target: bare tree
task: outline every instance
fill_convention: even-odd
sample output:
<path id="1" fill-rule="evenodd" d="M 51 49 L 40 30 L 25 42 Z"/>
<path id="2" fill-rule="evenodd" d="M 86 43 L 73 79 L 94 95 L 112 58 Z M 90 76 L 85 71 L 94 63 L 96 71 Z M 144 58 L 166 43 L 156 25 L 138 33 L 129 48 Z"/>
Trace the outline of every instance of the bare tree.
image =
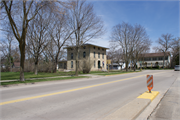
<path id="1" fill-rule="evenodd" d="M 159 51 L 164 53 L 163 62 L 163 68 L 164 68 L 165 54 L 166 56 L 168 49 L 169 51 L 172 45 L 173 35 L 168 33 L 167 34 L 163 34 L 162 33 L 161 38 L 158 39 L 157 42 L 159 45 L 159 46 L 153 48 Z"/>
<path id="2" fill-rule="evenodd" d="M 7 16 L 7 19 L 4 20 L 6 20 L 8 19 L 12 29 L 13 33 L 15 37 L 19 43 L 19 47 L 21 55 L 20 66 L 20 81 L 24 81 L 24 68 L 25 54 L 26 36 L 27 31 L 28 27 L 30 21 L 33 20 L 39 11 L 39 10 L 45 6 L 50 2 L 46 1 L 33 1 L 35 0 L 28 1 L 22 0 L 24 1 L 2 1 L 2 6 L 3 6 L 1 10 L 3 10 L 4 16 Z"/>
<path id="3" fill-rule="evenodd" d="M 118 44 L 114 42 L 110 42 L 110 47 L 108 48 L 110 48 L 108 52 L 107 53 L 107 58 L 111 60 L 112 63 L 116 63 L 120 65 L 118 66 L 121 66 L 121 71 L 122 69 L 122 64 L 119 64 L 124 61 L 123 56 L 123 52 L 121 48 L 119 48 Z M 113 66 L 111 64 L 111 70 Z"/>
<path id="4" fill-rule="evenodd" d="M 124 58 L 126 65 L 126 71 L 128 71 L 128 66 L 130 58 L 131 49 L 130 42 L 131 39 L 130 38 L 132 34 L 132 26 L 129 24 L 124 22 L 121 24 L 117 24 L 119 25 L 114 26 L 111 34 L 111 41 L 109 42 L 115 42 L 119 44 L 123 51 Z"/>
<path id="5" fill-rule="evenodd" d="M 29 53 L 33 56 L 35 66 L 35 70 L 34 71 L 37 76 L 38 73 L 38 67 L 39 57 L 44 50 L 47 46 L 49 41 L 48 42 L 49 36 L 49 29 L 50 25 L 49 27 L 51 20 L 51 11 L 46 11 L 48 10 L 41 9 L 37 15 L 36 15 L 35 19 L 33 19 L 29 25 L 27 36 L 27 41 L 28 39 L 27 45 L 27 49 Z"/>
<path id="6" fill-rule="evenodd" d="M 136 69 L 136 64 L 142 54 L 143 53 L 148 52 L 150 48 L 151 44 L 151 41 L 148 36 L 144 27 L 140 25 L 138 25 L 136 24 L 133 29 L 134 29 L 132 34 L 133 34 L 131 42 L 131 60 L 133 64 L 134 72 Z"/>
<path id="7" fill-rule="evenodd" d="M 65 14 L 54 14 L 54 18 L 52 19 L 54 19 L 53 24 L 51 27 L 51 29 L 49 33 L 50 35 L 50 39 L 51 43 L 49 44 L 48 51 L 49 56 L 50 56 L 53 63 L 53 72 L 55 73 L 57 70 L 58 60 L 62 58 L 60 57 L 63 57 L 64 50 L 62 48 L 66 43 L 68 39 L 69 41 L 70 36 L 73 34 L 74 30 L 70 28 L 67 24 L 67 22 L 69 18 L 68 19 L 68 15 L 67 13 Z"/>
<path id="8" fill-rule="evenodd" d="M 173 56 L 172 59 L 171 63 L 171 67 L 174 67 L 174 65 L 179 64 L 179 60 L 178 60 L 180 52 L 180 38 L 178 37 L 174 38 L 173 37 L 171 44 L 171 49 L 172 51 L 171 52 Z"/>
<path id="9" fill-rule="evenodd" d="M 14 46 L 15 47 L 17 43 L 14 41 L 14 37 L 12 33 L 10 31 L 8 32 L 4 32 L 5 36 L 5 39 L 2 39 L 0 42 L 1 47 L 0 51 L 2 52 L 4 57 L 5 57 L 6 60 L 7 58 L 7 64 L 6 62 L 7 67 L 11 68 L 10 69 L 10 72 L 12 72 L 13 60 L 12 54 L 12 50 L 14 50 Z"/>
<path id="10" fill-rule="evenodd" d="M 150 46 L 150 41 L 145 30 L 141 25 L 137 25 L 133 26 L 127 23 L 123 22 L 122 24 L 119 24 L 113 27 L 113 28 L 111 36 L 111 41 L 109 42 L 113 42 L 118 43 L 119 46 L 122 50 L 123 58 L 126 64 L 126 71 L 128 71 L 128 66 L 130 61 L 133 62 L 134 66 L 136 65 L 138 58 L 138 57 L 142 52 L 146 51 L 147 47 Z"/>
<path id="11" fill-rule="evenodd" d="M 71 37 L 71 42 L 75 48 L 75 55 L 76 59 L 75 62 L 76 66 L 75 71 L 75 75 L 78 76 L 78 57 L 80 46 L 82 45 L 93 38 L 96 38 L 103 34 L 104 30 L 103 27 L 103 23 L 99 17 L 94 13 L 93 5 L 85 1 L 75 0 L 74 2 L 73 0 L 73 5 L 72 9 L 69 9 L 69 12 L 68 12 L 70 16 L 69 17 L 69 25 L 74 31 L 73 35 Z"/>

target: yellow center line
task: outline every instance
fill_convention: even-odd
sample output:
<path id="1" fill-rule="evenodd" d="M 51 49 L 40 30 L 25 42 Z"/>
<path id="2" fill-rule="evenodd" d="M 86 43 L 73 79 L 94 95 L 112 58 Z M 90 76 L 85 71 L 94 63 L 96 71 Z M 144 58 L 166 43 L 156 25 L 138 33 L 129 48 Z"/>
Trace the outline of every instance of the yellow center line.
<path id="1" fill-rule="evenodd" d="M 146 75 L 147 74 L 142 74 L 144 75 L 141 75 L 133 77 L 123 79 L 110 82 L 103 83 L 90 86 L 83 87 L 69 90 L 57 92 L 55 93 L 46 94 L 37 96 L 29 97 L 20 99 L 14 100 L 3 102 L 0 103 L 0 105 L 3 105 L 12 103 L 24 101 L 38 98 L 50 96 L 64 93 L 73 92 L 71 91 L 76 91 L 89 88 L 100 86 L 109 84 L 118 82 L 128 80 L 135 78 L 141 77 Z M 159 73 L 154 73 L 157 74 Z"/>

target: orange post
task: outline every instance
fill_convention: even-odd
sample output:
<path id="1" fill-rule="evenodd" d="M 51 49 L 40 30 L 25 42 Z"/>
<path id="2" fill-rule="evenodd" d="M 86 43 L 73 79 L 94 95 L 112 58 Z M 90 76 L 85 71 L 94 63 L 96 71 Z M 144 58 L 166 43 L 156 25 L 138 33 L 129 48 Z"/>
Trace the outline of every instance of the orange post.
<path id="1" fill-rule="evenodd" d="M 149 91 L 150 94 L 153 87 L 153 75 L 147 75 L 147 87 Z"/>

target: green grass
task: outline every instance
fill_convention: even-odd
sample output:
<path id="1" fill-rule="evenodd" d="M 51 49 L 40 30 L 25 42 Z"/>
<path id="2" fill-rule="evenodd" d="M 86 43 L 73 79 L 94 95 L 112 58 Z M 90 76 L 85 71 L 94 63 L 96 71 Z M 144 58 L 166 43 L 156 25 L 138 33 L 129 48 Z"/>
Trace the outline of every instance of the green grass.
<path id="1" fill-rule="evenodd" d="M 39 72 L 38 75 L 36 75 L 32 72 L 24 72 L 24 77 L 25 79 L 32 78 L 41 78 L 48 77 L 63 76 L 67 76 L 75 74 L 74 70 L 73 72 L 63 72 L 51 73 L 47 73 Z M 19 79 L 20 77 L 20 72 L 1 72 L 1 80 L 10 80 Z"/>
<path id="2" fill-rule="evenodd" d="M 127 71 L 129 72 L 123 71 L 110 71 L 109 73 L 107 72 L 96 73 L 96 75 L 114 75 L 128 73 L 139 72 L 141 71 Z M 94 72 L 94 74 L 95 74 L 95 73 Z"/>
<path id="3" fill-rule="evenodd" d="M 39 72 L 38 75 L 36 75 L 32 72 L 24 72 L 24 77 L 25 79 L 38 78 L 52 77 L 65 76 L 70 76 L 75 74 L 75 71 L 67 72 L 66 72 L 60 71 L 62 72 L 53 73 L 49 73 Z M 19 79 L 20 77 L 20 72 L 1 72 L 1 80 L 10 80 Z M 91 71 L 90 74 L 103 75 L 108 75 L 119 74 L 126 73 L 125 71 L 121 71 L 113 70 L 115 71 L 111 71 L 108 73 L 109 72 L 97 71 Z M 83 74 L 81 71 L 80 74 Z"/>
<path id="4" fill-rule="evenodd" d="M 16 81 L 6 82 L 2 82 L 1 85 L 8 85 L 17 84 L 21 84 L 32 83 L 32 84 L 36 82 L 50 81 L 60 80 L 71 79 L 84 78 L 90 78 L 86 76 L 74 76 L 72 77 L 66 77 L 56 78 L 46 79 L 42 79 L 28 80 L 23 81 L 25 82 L 20 81 Z"/>

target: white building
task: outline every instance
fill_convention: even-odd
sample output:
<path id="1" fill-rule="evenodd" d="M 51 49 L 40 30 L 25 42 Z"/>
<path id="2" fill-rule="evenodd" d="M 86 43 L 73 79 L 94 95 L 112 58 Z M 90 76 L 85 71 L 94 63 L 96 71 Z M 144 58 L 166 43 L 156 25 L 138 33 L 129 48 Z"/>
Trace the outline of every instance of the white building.
<path id="1" fill-rule="evenodd" d="M 137 65 L 138 69 L 140 67 L 155 67 L 160 66 L 158 67 L 163 67 L 163 61 L 164 53 L 160 52 L 162 53 L 150 53 L 142 54 L 142 56 L 138 62 L 137 61 Z M 165 67 L 169 66 L 171 61 L 169 60 L 171 59 L 170 52 L 167 52 L 165 55 L 165 60 L 164 65 Z"/>

